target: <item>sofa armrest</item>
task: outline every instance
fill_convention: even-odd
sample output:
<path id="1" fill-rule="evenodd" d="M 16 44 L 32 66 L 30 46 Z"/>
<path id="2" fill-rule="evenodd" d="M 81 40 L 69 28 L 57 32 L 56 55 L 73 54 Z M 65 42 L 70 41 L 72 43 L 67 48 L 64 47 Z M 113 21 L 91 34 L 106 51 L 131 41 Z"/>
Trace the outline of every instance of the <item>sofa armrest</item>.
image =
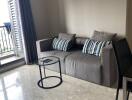
<path id="1" fill-rule="evenodd" d="M 107 86 L 111 87 L 116 84 L 117 76 L 117 65 L 115 56 L 114 51 L 112 44 L 109 45 L 103 48 L 102 53 L 101 61 L 102 65 L 102 81 L 105 86 Z"/>
<path id="2" fill-rule="evenodd" d="M 53 38 L 47 38 L 49 39 L 44 39 L 36 41 L 37 50 L 38 56 L 39 54 L 40 53 L 45 51 L 49 51 L 52 50 L 52 44 Z"/>

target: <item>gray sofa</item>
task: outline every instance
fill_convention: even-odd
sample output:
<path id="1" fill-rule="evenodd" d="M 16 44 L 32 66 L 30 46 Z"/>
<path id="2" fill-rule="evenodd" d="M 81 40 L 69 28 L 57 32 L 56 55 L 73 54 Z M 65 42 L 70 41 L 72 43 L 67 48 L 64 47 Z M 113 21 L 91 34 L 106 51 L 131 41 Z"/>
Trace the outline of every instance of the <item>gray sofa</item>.
<path id="1" fill-rule="evenodd" d="M 85 40 L 85 38 L 77 38 L 76 36 L 76 39 L 75 46 L 68 52 L 61 51 L 55 50 L 52 49 L 52 43 L 53 39 L 52 38 L 48 39 L 39 40 L 36 42 L 38 55 L 38 58 L 49 56 L 55 56 L 59 57 L 61 61 L 62 73 L 68 75 L 91 82 L 105 86 L 111 87 L 115 84 L 117 76 L 116 61 L 114 56 L 114 52 L 112 46 L 113 45 L 110 45 L 106 47 L 103 48 L 103 51 L 101 57 L 91 55 L 87 54 L 83 54 L 82 51 L 82 45 Z M 58 71 L 57 67 L 49 67 L 47 68 L 54 71 Z"/>

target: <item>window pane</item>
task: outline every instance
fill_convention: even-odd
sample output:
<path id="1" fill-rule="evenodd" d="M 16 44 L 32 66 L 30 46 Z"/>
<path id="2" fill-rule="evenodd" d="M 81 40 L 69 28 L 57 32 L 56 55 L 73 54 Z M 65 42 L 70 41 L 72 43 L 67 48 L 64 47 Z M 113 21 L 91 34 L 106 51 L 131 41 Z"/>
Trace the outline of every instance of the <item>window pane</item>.
<path id="1" fill-rule="evenodd" d="M 0 79 L 0 90 L 1 92 L 3 88 L 2 87 L 2 83 Z M 1 99 L 0 98 L 0 100 L 1 100 Z"/>
<path id="2" fill-rule="evenodd" d="M 0 100 L 5 100 L 3 91 L 0 91 Z"/>

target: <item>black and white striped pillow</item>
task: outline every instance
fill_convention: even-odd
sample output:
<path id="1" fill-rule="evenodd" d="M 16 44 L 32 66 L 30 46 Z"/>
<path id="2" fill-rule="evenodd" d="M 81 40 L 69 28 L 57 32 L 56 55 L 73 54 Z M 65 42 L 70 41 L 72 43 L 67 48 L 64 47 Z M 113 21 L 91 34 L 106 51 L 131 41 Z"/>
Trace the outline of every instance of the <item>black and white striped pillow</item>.
<path id="1" fill-rule="evenodd" d="M 84 44 L 82 52 L 88 54 L 92 54 L 98 56 L 100 56 L 102 52 L 103 47 L 111 43 L 109 42 L 111 41 L 99 41 L 88 39 L 84 42 L 86 43 Z"/>
<path id="2" fill-rule="evenodd" d="M 52 45 L 53 49 L 59 50 L 66 51 L 69 49 L 70 45 L 70 40 L 66 40 L 57 38 L 54 38 Z"/>

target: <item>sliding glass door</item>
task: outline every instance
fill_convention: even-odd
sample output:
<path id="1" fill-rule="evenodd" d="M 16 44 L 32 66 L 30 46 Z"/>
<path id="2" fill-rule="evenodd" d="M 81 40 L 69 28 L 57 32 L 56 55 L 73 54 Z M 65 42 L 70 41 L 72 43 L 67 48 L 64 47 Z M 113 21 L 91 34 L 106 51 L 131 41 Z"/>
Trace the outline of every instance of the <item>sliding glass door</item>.
<path id="1" fill-rule="evenodd" d="M 0 16 L 1 16 L 0 19 L 0 65 L 5 64 L 7 61 L 7 63 L 13 60 L 9 59 L 9 58 L 13 57 L 12 59 L 16 60 L 24 57 L 23 43 L 22 38 L 22 31 L 23 33 L 22 29 L 21 18 L 19 6 L 19 0 L 0 0 L 0 10 L 1 8 L 0 13 L 1 11 Z"/>

